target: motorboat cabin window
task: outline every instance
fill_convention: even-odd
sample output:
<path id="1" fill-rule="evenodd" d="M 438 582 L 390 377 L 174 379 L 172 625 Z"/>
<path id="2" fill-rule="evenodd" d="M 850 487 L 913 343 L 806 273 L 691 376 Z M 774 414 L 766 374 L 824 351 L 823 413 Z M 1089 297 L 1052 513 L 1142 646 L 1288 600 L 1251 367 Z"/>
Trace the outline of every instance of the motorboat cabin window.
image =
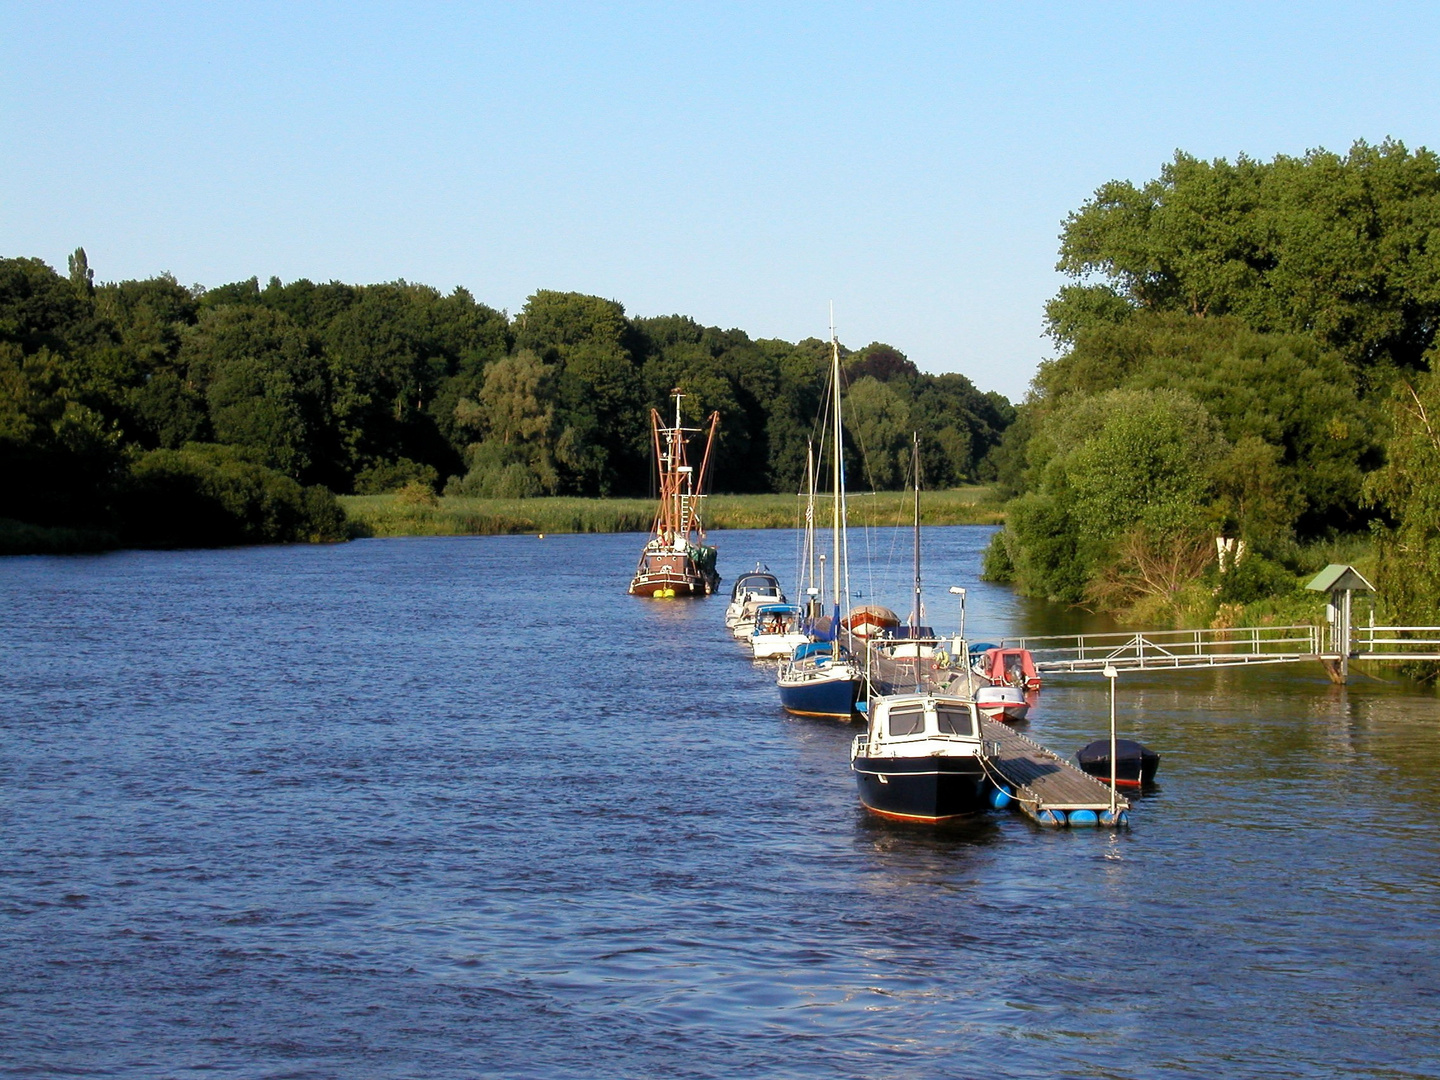
<path id="1" fill-rule="evenodd" d="M 972 738 L 976 737 L 974 718 L 968 710 L 940 708 L 936 712 L 938 730 L 940 734 L 946 734 Z"/>
<path id="2" fill-rule="evenodd" d="M 897 708 L 890 711 L 888 717 L 888 732 L 890 737 L 894 737 L 923 734 L 925 729 L 924 710 L 919 706 L 911 708 Z"/>

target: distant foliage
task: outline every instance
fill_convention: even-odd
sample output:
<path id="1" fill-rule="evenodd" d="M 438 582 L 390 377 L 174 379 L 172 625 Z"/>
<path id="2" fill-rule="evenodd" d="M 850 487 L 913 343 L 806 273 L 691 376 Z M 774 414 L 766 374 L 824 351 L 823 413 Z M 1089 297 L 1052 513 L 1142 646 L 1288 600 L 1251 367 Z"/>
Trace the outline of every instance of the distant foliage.
<path id="1" fill-rule="evenodd" d="M 1065 221 L 1058 267 L 1072 279 L 1047 306 L 1048 329 L 1063 351 L 1039 370 L 1030 396 L 990 457 L 999 489 L 1016 499 L 986 570 L 1033 593 L 1118 609 L 1133 600 L 1138 580 L 1205 576 L 1222 603 L 1241 604 L 1290 591 L 1298 565 L 1297 545 L 1367 528 L 1370 512 L 1388 512 L 1397 524 L 1383 530 L 1395 588 L 1408 571 L 1425 580 L 1425 500 L 1406 476 L 1424 474 L 1422 447 L 1415 429 L 1440 321 L 1440 271 L 1429 235 L 1440 216 L 1440 158 L 1388 141 L 1375 147 L 1360 141 L 1344 156 L 1316 150 L 1301 158 L 1205 162 L 1180 152 L 1146 185 L 1109 182 Z M 1244 538 L 1253 560 L 1222 582 L 1201 541 L 1206 535 Z M 1124 394 L 1178 394 L 1159 413 Z M 1408 407 L 1404 392 L 1386 407 L 1396 381 L 1411 389 Z M 1179 568 L 1151 574 L 1144 566 Z"/>
<path id="2" fill-rule="evenodd" d="M 1389 618 L 1406 625 L 1440 625 L 1440 373 L 1430 371 L 1399 382 L 1388 404 L 1393 433 L 1388 443 L 1386 464 L 1368 478 L 1366 493 L 1368 503 L 1390 511 L 1393 524 L 1374 523 L 1379 542 L 1378 587 Z M 1435 664 L 1418 673 L 1433 680 L 1437 673 Z"/>
<path id="3" fill-rule="evenodd" d="M 179 450 L 159 449 L 142 454 L 135 463 L 119 500 L 122 536 L 130 543 L 158 548 L 256 543 L 319 542 L 345 539 L 345 517 L 333 494 L 319 485 L 304 487 L 289 477 L 254 460 L 237 448 L 208 444 L 190 444 Z"/>
<path id="4" fill-rule="evenodd" d="M 683 316 L 632 320 L 618 302 L 576 293 L 537 291 L 513 319 L 457 289 L 448 294 L 404 281 L 378 285 L 247 280 L 207 290 L 186 288 L 170 277 L 97 284 L 84 252 L 76 250 L 65 278 L 37 259 L 0 259 L 0 495 L 6 517 L 47 527 L 113 530 L 122 517 L 144 542 L 240 542 L 279 535 L 288 527 L 255 525 L 250 512 L 214 514 L 203 501 L 259 468 L 308 490 L 318 485 L 336 493 L 389 493 L 415 481 L 433 490 L 510 498 L 544 495 L 646 495 L 652 484 L 649 411 L 669 412 L 672 388 L 685 390 L 683 419 L 694 424 L 717 408 L 723 417 L 713 474 L 716 490 L 797 492 L 830 358 L 826 342 L 752 341 L 744 332 L 703 326 Z M 889 488 L 903 482 L 896 449 L 914 428 L 922 431 L 929 486 L 948 487 L 974 479 L 1014 414 L 1007 400 L 980 392 L 962 375 L 925 376 L 897 350 L 878 342 L 845 357 L 859 419 L 848 452 L 855 480 Z M 148 530 L 125 506 L 136 497 L 156 506 L 164 491 L 186 501 L 194 517 Z M 233 448 L 238 456 L 224 463 L 192 448 L 200 444 Z"/>

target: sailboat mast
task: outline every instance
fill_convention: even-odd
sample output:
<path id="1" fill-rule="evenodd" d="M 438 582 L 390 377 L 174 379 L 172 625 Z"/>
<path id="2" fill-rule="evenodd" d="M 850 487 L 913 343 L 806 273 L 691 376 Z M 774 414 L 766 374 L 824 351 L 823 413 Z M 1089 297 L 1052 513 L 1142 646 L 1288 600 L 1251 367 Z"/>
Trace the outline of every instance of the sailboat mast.
<path id="1" fill-rule="evenodd" d="M 804 563 L 807 576 L 807 590 L 817 589 L 816 575 L 814 527 L 815 487 L 814 452 L 813 443 L 807 442 L 807 501 L 805 515 Z"/>
<path id="2" fill-rule="evenodd" d="M 833 474 L 834 494 L 833 517 L 833 542 L 835 558 L 832 569 L 834 594 L 838 622 L 842 590 L 843 504 L 844 493 L 843 478 L 841 413 L 840 400 L 840 365 L 838 351 L 838 340 L 835 334 L 832 304 L 831 313 L 832 374 L 832 404 L 834 416 L 833 441 Z"/>
<path id="3" fill-rule="evenodd" d="M 923 620 L 921 590 L 920 537 L 920 462 L 918 448 L 918 433 L 912 433 L 913 443 L 912 459 L 914 478 L 914 536 L 913 540 L 914 554 L 914 616 L 911 621 L 911 626 L 919 626 Z"/>

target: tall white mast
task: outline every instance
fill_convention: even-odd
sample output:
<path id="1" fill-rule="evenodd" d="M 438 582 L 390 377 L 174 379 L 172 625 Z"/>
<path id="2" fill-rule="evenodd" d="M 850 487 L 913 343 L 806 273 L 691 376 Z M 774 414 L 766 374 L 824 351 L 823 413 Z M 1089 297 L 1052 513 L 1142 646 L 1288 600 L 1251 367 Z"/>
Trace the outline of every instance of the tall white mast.
<path id="1" fill-rule="evenodd" d="M 835 333 L 832 302 L 830 310 L 832 357 L 832 389 L 834 422 L 833 433 L 833 480 L 834 484 L 833 539 L 835 562 L 832 568 L 834 593 L 837 615 L 841 618 L 840 609 L 842 597 L 848 598 L 848 561 L 845 550 L 844 523 L 845 518 L 844 497 L 843 448 L 840 395 L 841 391 L 838 339 Z M 842 592 L 842 577 L 844 588 Z"/>

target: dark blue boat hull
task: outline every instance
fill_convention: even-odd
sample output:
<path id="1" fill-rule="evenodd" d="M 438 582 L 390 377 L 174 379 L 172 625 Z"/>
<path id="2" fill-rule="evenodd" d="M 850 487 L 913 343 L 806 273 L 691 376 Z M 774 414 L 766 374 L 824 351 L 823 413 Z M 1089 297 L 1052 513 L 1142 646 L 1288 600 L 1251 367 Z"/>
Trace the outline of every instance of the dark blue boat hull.
<path id="1" fill-rule="evenodd" d="M 931 757 L 908 759 L 860 757 L 851 762 L 856 774 L 861 801 L 871 811 L 891 819 L 922 822 L 936 822 L 989 809 L 989 782 L 978 759 Z"/>

